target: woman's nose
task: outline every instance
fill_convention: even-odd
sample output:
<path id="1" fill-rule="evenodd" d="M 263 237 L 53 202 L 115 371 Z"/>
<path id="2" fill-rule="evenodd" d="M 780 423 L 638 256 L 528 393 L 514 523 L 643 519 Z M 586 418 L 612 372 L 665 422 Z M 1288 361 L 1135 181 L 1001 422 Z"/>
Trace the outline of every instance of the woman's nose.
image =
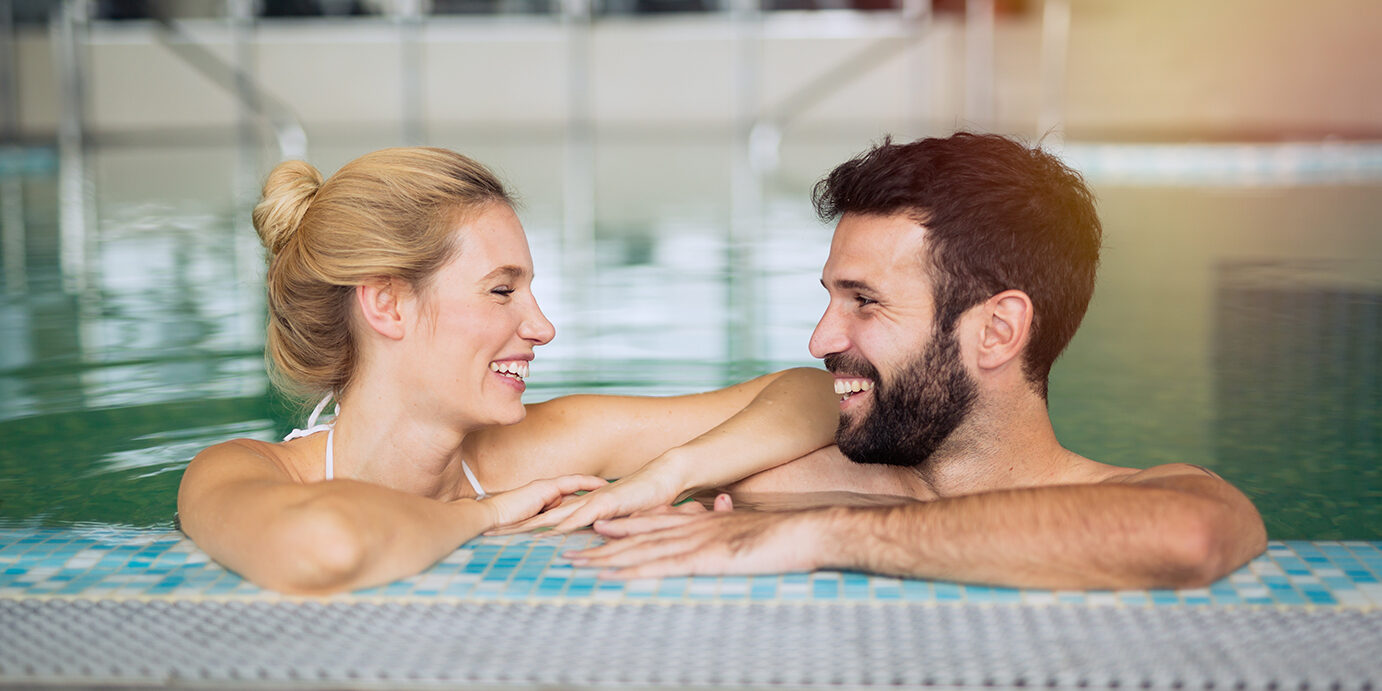
<path id="1" fill-rule="evenodd" d="M 542 345 L 551 341 L 555 335 L 555 326 L 549 321 L 534 299 L 531 309 L 531 313 L 524 321 L 520 328 L 520 336 L 536 345 Z"/>

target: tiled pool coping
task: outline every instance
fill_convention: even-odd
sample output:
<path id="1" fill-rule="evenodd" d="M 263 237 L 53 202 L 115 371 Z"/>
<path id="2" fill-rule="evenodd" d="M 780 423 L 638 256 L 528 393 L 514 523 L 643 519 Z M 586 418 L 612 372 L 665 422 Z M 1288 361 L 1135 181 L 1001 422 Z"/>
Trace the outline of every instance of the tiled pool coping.
<path id="1" fill-rule="evenodd" d="M 467 601 L 818 602 L 996 603 L 1152 606 L 1183 605 L 1257 605 L 1369 608 L 1382 607 L 1382 542 L 1272 542 L 1264 554 L 1208 588 L 1186 590 L 1054 591 L 910 580 L 836 571 L 747 577 L 701 577 L 614 581 L 597 580 L 595 569 L 577 568 L 558 556 L 565 550 L 590 544 L 599 538 L 586 532 L 565 536 L 523 535 L 473 540 L 421 574 L 383 586 L 335 596 L 330 600 Z M 114 529 L 0 528 L 0 597 L 205 600 L 280 600 L 286 597 L 259 588 L 213 562 L 180 533 Z"/>
<path id="2" fill-rule="evenodd" d="M 1208 588 L 1188 590 L 1058 592 L 908 580 L 837 572 L 746 577 L 605 581 L 558 558 L 560 551 L 599 539 L 591 534 L 477 539 L 415 577 L 377 588 L 323 598 L 289 597 L 260 589 L 215 564 L 179 533 L 102 528 L 0 529 L 0 686 L 269 688 L 634 687 L 856 688 L 872 686 L 1276 691 L 1378 691 L 1382 686 L 1382 542 L 1275 542 L 1252 563 Z"/>

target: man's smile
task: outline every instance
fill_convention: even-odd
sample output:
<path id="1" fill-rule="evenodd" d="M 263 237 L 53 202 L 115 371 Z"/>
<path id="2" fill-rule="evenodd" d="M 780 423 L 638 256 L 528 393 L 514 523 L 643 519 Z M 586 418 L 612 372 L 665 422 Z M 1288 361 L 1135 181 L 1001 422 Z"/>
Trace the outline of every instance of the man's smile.
<path id="1" fill-rule="evenodd" d="M 834 382 L 835 392 L 841 396 L 840 403 L 842 412 L 852 407 L 851 402 L 862 394 L 866 394 L 874 389 L 875 383 L 873 379 L 861 377 L 837 377 Z"/>
<path id="2" fill-rule="evenodd" d="M 872 390 L 874 386 L 874 382 L 872 379 L 860 377 L 837 377 L 834 383 L 835 393 L 840 394 L 846 398 L 855 393 Z"/>

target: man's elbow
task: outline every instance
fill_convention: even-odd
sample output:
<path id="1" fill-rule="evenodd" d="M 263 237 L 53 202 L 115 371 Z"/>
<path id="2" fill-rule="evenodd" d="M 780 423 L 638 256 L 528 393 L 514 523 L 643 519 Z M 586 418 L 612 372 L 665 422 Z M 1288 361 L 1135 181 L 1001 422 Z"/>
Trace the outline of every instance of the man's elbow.
<path id="1" fill-rule="evenodd" d="M 1210 510 L 1193 513 L 1187 516 L 1165 535 L 1164 550 L 1161 572 L 1166 581 L 1163 586 L 1179 588 L 1195 588 L 1207 586 L 1223 578 L 1264 550 L 1266 546 L 1266 531 L 1254 510 L 1252 517 L 1227 515 L 1226 510 Z"/>

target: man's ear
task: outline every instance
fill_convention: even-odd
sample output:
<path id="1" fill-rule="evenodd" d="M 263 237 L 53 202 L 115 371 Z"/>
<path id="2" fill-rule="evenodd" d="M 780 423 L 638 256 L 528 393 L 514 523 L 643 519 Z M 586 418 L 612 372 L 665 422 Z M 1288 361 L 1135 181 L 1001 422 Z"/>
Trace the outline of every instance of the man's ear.
<path id="1" fill-rule="evenodd" d="M 383 276 L 355 287 L 355 298 L 366 324 L 379 334 L 392 340 L 400 340 L 406 332 L 403 310 L 400 305 L 402 294 L 400 283 Z"/>
<path id="2" fill-rule="evenodd" d="M 983 304 L 983 323 L 979 343 L 977 362 L 978 366 L 985 369 L 996 369 L 1018 357 L 1028 342 L 1035 310 L 1030 298 L 1025 292 L 1018 290 L 1006 290 L 991 297 Z"/>

